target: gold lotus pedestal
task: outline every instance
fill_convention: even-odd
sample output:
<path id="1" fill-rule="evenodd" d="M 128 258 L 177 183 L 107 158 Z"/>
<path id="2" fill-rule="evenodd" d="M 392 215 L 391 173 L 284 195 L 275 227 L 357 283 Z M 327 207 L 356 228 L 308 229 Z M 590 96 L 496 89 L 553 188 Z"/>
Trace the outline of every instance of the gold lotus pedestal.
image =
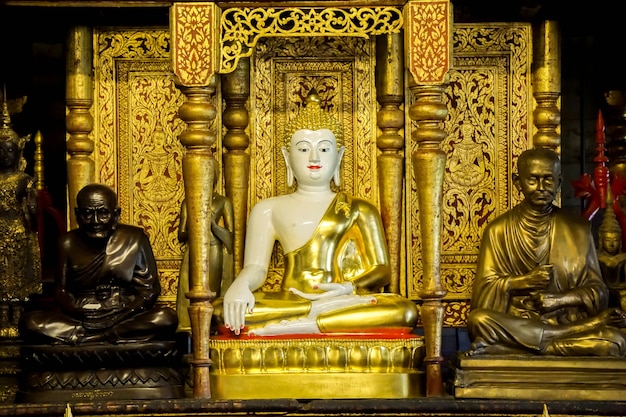
<path id="1" fill-rule="evenodd" d="M 604 357 L 575 357 L 516 355 L 493 355 L 465 356 L 458 356 L 456 364 L 454 387 L 455 398 L 513 399 L 520 400 L 607 401 L 622 401 L 626 390 L 626 361 L 620 358 Z"/>
<path id="2" fill-rule="evenodd" d="M 211 392 L 214 399 L 270 399 L 287 398 L 304 399 L 411 398 L 424 396 L 424 373 L 420 369 L 425 354 L 423 337 L 414 335 L 388 337 L 379 335 L 321 336 L 244 337 L 218 336 L 210 339 L 210 357 L 213 362 L 210 373 Z"/>

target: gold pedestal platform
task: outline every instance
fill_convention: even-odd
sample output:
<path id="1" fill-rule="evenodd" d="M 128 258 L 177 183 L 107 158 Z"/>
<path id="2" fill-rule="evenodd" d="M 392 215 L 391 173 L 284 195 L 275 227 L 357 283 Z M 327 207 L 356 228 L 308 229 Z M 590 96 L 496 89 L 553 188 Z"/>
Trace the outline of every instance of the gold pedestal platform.
<path id="1" fill-rule="evenodd" d="M 455 363 L 454 384 L 454 394 L 456 398 L 506 399 L 519 400 L 610 401 L 620 401 L 625 398 L 626 386 L 626 359 L 607 357 L 571 357 L 520 355 L 483 355 L 472 357 L 460 355 Z"/>
<path id="2" fill-rule="evenodd" d="M 213 399 L 278 399 L 282 398 L 311 399 L 411 398 L 424 396 L 424 373 L 420 369 L 425 353 L 423 336 L 411 335 L 399 337 L 344 335 L 340 336 L 292 337 L 255 337 L 235 338 L 228 336 L 218 336 L 210 339 L 210 357 L 213 362 L 210 372 L 211 393 Z"/>

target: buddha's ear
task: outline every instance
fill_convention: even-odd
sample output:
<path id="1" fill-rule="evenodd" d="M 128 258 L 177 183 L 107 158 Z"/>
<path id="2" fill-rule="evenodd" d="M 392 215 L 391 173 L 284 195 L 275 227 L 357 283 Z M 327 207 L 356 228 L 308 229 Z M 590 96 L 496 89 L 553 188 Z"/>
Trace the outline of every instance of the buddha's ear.
<path id="1" fill-rule="evenodd" d="M 284 145 L 281 149 L 285 161 L 286 167 L 286 179 L 287 185 L 288 187 L 292 187 L 294 182 L 294 176 L 293 171 L 290 165 L 289 158 L 289 151 Z"/>
<path id="2" fill-rule="evenodd" d="M 341 175 L 340 177 L 341 169 L 341 164 L 345 151 L 345 147 L 343 146 L 342 145 L 338 151 L 338 158 L 333 179 L 334 182 L 337 187 L 339 187 L 341 182 Z"/>

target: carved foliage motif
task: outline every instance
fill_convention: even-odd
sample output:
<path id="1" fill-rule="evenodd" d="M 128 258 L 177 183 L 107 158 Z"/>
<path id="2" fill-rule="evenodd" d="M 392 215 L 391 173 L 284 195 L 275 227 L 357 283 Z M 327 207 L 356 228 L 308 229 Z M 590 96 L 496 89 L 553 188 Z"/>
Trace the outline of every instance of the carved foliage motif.
<path id="1" fill-rule="evenodd" d="M 216 71 L 217 61 L 217 51 L 213 46 L 215 42 L 215 38 L 219 36 L 219 8 L 216 4 L 208 2 L 187 4 L 183 3 L 174 3 L 171 8 L 171 24 L 173 37 L 172 42 L 175 46 L 173 50 L 175 54 L 172 58 L 172 67 L 174 72 L 178 77 L 182 85 L 189 86 L 201 86 L 208 85 L 211 77 Z"/>
<path id="2" fill-rule="evenodd" d="M 312 8 L 308 9 L 290 8 L 279 9 L 267 8 L 233 8 L 225 10 L 222 15 L 221 26 L 221 46 L 222 52 L 220 72 L 226 73 L 232 71 L 236 66 L 238 58 L 249 56 L 253 53 L 254 47 L 262 37 L 332 36 L 337 35 L 366 37 L 379 34 L 399 32 L 403 24 L 402 15 L 398 8 L 388 7 L 369 8 L 365 7 L 344 9 L 328 7 L 320 9 Z"/>
<path id="3" fill-rule="evenodd" d="M 441 278 L 443 287 L 447 291 L 444 324 L 448 326 L 464 326 L 469 303 L 482 231 L 487 223 L 519 202 L 520 197 L 509 184 L 514 162 L 522 151 L 530 146 L 532 121 L 532 92 L 530 67 L 531 31 L 528 25 L 495 25 L 456 25 L 454 33 L 454 64 L 445 96 L 449 112 L 443 128 L 449 135 L 440 146 L 447 156 L 443 200 L 443 222 L 441 260 Z M 422 283 L 421 249 L 418 221 L 418 208 L 414 188 L 407 193 L 407 240 L 410 244 L 409 253 L 415 254 L 409 259 L 407 276 L 414 278 L 409 285 L 409 297 L 418 300 Z M 410 145 L 412 153 L 415 147 L 414 143 Z M 408 97 L 412 103 L 416 97 Z M 414 171 L 409 167 L 406 172 Z"/>
<path id="4" fill-rule="evenodd" d="M 285 169 L 281 148 L 285 143 L 284 128 L 302 107 L 306 96 L 311 88 L 316 88 L 322 100 L 322 107 L 337 117 L 344 127 L 343 136 L 346 149 L 342 165 L 342 189 L 350 193 L 376 202 L 378 193 L 375 178 L 376 164 L 375 109 L 371 106 L 375 101 L 375 87 L 373 82 L 374 64 L 374 44 L 369 40 L 349 37 L 337 38 L 267 38 L 258 43 L 253 60 L 251 106 L 254 110 L 253 121 L 253 145 L 251 149 L 250 207 L 262 199 L 288 192 Z M 271 268 L 269 285 L 265 289 L 278 289 L 280 279 L 277 272 L 282 264 L 279 254 L 281 250 L 275 250 L 275 265 Z"/>
<path id="5" fill-rule="evenodd" d="M 408 2 L 404 7 L 405 19 L 405 33 L 412 35 L 406 37 L 405 44 L 408 69 L 418 83 L 426 84 L 443 82 L 450 67 L 450 22 L 453 20 L 449 18 L 450 10 L 450 2 L 446 1 L 432 2 Z"/>
<path id="6" fill-rule="evenodd" d="M 98 46 L 94 57 L 96 95 L 94 104 L 96 181 L 109 185 L 118 191 L 120 206 L 122 210 L 122 222 L 143 227 L 151 240 L 159 268 L 164 300 L 174 299 L 182 250 L 177 238 L 177 232 L 180 208 L 184 193 L 181 164 L 184 150 L 177 137 L 184 129 L 184 123 L 176 115 L 185 98 L 176 87 L 169 60 L 169 34 L 167 30 L 129 30 L 119 31 L 96 31 L 94 35 Z"/>

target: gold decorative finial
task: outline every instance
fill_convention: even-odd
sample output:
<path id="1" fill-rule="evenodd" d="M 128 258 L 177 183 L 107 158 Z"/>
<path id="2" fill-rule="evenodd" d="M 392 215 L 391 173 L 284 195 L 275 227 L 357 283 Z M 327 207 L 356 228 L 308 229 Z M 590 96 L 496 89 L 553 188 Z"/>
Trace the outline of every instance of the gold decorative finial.
<path id="1" fill-rule="evenodd" d="M 343 130 L 340 122 L 330 113 L 321 109 L 321 100 L 317 91 L 313 87 L 305 99 L 305 107 L 298 113 L 296 117 L 289 122 L 285 130 L 285 143 L 288 147 L 291 139 L 295 132 L 302 129 L 317 130 L 325 128 L 331 130 L 335 136 L 338 147 L 343 143 Z"/>

